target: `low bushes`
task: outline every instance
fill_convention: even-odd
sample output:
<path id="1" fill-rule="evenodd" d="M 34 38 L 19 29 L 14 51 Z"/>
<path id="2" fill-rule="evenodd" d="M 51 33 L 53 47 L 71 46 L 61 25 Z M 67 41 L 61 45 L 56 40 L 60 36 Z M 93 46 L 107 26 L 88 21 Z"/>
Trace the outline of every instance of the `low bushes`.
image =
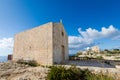
<path id="1" fill-rule="evenodd" d="M 107 75 L 103 75 L 103 73 L 99 73 L 97 74 L 88 75 L 86 79 L 87 80 L 116 80 L 112 77 Z"/>
<path id="2" fill-rule="evenodd" d="M 67 68 L 63 66 L 52 66 L 51 68 L 50 66 L 50 71 L 48 73 L 46 80 L 114 80 L 113 77 L 111 77 L 107 75 L 103 75 L 102 73 L 96 74 L 91 72 L 87 69 L 82 70 L 82 69 L 77 68 L 74 66 L 69 67 L 71 68 Z"/>
<path id="3" fill-rule="evenodd" d="M 22 64 L 23 64 L 35 67 L 40 65 L 34 60 L 28 60 L 30 61 L 22 60 L 23 59 L 19 60 L 18 59 L 17 63 Z"/>
<path id="4" fill-rule="evenodd" d="M 78 73 L 79 71 L 77 68 L 73 68 L 75 69 L 71 68 L 67 69 L 66 68 L 62 66 L 56 67 L 58 66 L 52 66 L 50 71 L 47 76 L 47 80 L 77 80 L 79 77 L 79 75 L 75 73 Z M 76 75 L 78 76 L 75 76 Z"/>
<path id="5" fill-rule="evenodd" d="M 103 59 L 103 57 L 101 56 L 97 56 L 96 59 Z"/>

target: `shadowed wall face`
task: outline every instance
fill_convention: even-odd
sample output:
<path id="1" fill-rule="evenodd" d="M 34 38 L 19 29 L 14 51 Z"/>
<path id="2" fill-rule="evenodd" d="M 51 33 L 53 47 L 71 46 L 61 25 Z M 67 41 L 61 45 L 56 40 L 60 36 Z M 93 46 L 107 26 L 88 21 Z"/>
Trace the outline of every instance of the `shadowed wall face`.
<path id="1" fill-rule="evenodd" d="M 52 23 L 48 23 L 43 25 L 24 32 L 22 32 L 18 34 L 15 36 L 14 49 L 13 60 L 16 61 L 21 59 L 26 60 L 36 60 L 39 64 L 46 65 L 53 65 L 54 61 L 55 62 L 59 63 L 63 61 L 62 50 L 61 45 L 64 45 L 64 51 L 65 51 L 64 53 L 65 57 L 66 57 L 66 54 L 68 57 L 68 47 L 66 46 L 67 44 L 67 38 L 66 36 L 66 40 L 60 36 L 61 34 L 61 29 L 64 33 L 63 29 L 63 25 L 62 27 L 61 23 L 58 24 L 54 26 L 54 23 L 50 22 Z M 53 28 L 55 27 L 56 29 Z M 57 46 L 56 48 L 54 47 Z M 66 59 L 67 59 L 67 58 L 64 58 Z M 64 40 L 66 41 L 63 41 Z"/>
<path id="2" fill-rule="evenodd" d="M 54 23 L 53 26 L 53 50 L 54 56 L 53 54 L 54 60 L 53 58 L 54 62 L 55 63 L 64 63 L 67 59 L 68 61 L 68 37 L 64 28 L 62 24 L 60 23 Z"/>

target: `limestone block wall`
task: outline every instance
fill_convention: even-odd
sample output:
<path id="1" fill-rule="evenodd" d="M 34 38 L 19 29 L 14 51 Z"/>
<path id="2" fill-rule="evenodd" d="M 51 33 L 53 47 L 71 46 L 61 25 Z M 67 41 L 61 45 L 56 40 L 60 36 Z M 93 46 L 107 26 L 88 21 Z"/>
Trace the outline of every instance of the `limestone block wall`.
<path id="1" fill-rule="evenodd" d="M 14 45 L 14 49 L 13 60 L 16 61 L 21 59 L 28 60 L 36 60 L 39 64 L 46 65 L 53 65 L 55 63 L 62 63 L 67 60 L 68 60 L 68 37 L 66 32 L 62 24 L 63 23 L 54 23 L 50 22 L 50 23 L 45 24 L 41 26 L 34 28 L 33 29 L 22 32 L 16 35 L 15 36 Z"/>
<path id="2" fill-rule="evenodd" d="M 39 63 L 45 65 L 52 65 L 53 63 L 53 38 L 52 34 L 53 30 L 52 27 L 53 29 L 53 23 L 51 22 L 52 23 L 48 23 L 38 27 L 34 28 L 33 29 L 22 32 L 16 35 L 15 36 L 14 49 L 13 60 L 16 61 L 20 59 L 29 60 L 35 60 Z"/>
<path id="3" fill-rule="evenodd" d="M 66 32 L 62 24 L 60 23 L 54 23 L 53 26 L 53 59 L 54 57 L 53 62 L 56 63 L 62 63 L 67 60 L 68 60 L 68 37 Z M 62 46 L 64 46 L 64 53 L 62 50 Z"/>

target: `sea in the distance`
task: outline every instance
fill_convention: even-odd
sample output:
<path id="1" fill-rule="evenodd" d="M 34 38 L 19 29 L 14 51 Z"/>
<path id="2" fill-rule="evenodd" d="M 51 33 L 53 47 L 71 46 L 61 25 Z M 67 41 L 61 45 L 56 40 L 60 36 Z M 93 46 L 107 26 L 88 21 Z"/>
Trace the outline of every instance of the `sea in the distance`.
<path id="1" fill-rule="evenodd" d="M 0 62 L 6 62 L 7 60 L 7 56 L 0 56 Z"/>

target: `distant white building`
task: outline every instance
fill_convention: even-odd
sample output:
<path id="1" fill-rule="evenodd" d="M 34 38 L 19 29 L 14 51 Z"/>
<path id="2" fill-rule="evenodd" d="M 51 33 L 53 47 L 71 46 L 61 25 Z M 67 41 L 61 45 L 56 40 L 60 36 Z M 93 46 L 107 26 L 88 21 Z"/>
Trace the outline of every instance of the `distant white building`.
<path id="1" fill-rule="evenodd" d="M 96 52 L 94 53 L 99 53 L 100 51 L 100 50 L 99 46 L 93 46 L 92 48 L 91 46 L 91 51 Z"/>

